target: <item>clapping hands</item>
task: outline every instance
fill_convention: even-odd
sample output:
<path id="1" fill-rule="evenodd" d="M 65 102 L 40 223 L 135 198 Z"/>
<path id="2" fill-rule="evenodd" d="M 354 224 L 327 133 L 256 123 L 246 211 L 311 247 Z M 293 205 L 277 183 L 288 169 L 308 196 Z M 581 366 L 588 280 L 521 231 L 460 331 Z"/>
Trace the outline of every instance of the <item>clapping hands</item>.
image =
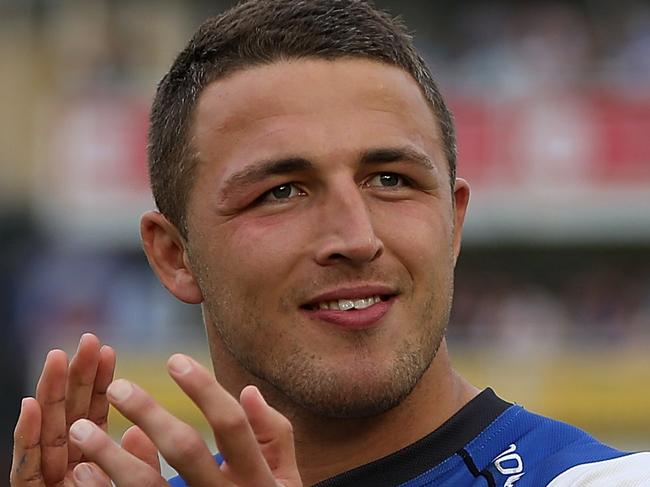
<path id="1" fill-rule="evenodd" d="M 110 347 L 101 347 L 94 335 L 84 335 L 69 366 L 64 351 L 52 351 L 47 357 L 35 398 L 25 398 L 16 428 L 11 487 L 63 487 L 76 486 L 109 487 L 112 480 L 118 487 L 167 486 L 167 482 L 161 477 L 158 450 L 190 486 L 197 487 L 247 486 L 256 487 L 298 487 L 302 485 L 296 464 L 292 429 L 289 421 L 265 402 L 256 387 L 248 386 L 242 390 L 239 400 L 230 395 L 215 379 L 211 373 L 190 357 L 178 354 L 171 357 L 167 364 L 168 373 L 201 410 L 212 428 L 219 449 L 225 461 L 218 465 L 200 435 L 195 429 L 169 413 L 139 386 L 123 379 L 111 383 L 115 364 L 115 354 Z M 135 425 L 126 432 L 119 446 L 105 433 L 109 402 Z"/>

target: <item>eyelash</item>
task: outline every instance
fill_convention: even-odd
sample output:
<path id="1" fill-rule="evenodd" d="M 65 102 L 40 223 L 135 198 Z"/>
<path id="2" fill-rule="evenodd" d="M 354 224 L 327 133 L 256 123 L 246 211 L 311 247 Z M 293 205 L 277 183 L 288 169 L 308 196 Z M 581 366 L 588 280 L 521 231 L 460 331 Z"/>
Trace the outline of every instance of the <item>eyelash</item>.
<path id="1" fill-rule="evenodd" d="M 410 179 L 400 174 L 392 172 L 381 172 L 383 173 L 378 173 L 374 175 L 365 182 L 364 186 L 368 187 L 370 186 L 369 182 L 376 178 L 380 178 L 384 176 L 389 176 L 396 177 L 401 181 L 402 185 L 390 186 L 383 186 L 379 185 L 376 187 L 380 187 L 390 189 L 413 186 Z"/>
<path id="2" fill-rule="evenodd" d="M 289 183 L 284 183 L 280 185 L 274 187 L 260 196 L 257 201 L 258 203 L 270 202 L 270 203 L 287 201 L 292 199 L 305 193 L 297 187 L 295 183 Z M 296 189 L 299 194 L 291 197 L 283 198 L 276 198 L 272 199 L 272 193 L 276 190 L 284 187 L 291 187 Z"/>
<path id="3" fill-rule="evenodd" d="M 299 189 L 295 183 L 289 182 L 274 187 L 260 196 L 256 202 L 258 203 L 262 203 L 266 202 L 273 203 L 288 201 L 297 197 L 305 194 L 305 192 Z M 410 179 L 400 174 L 391 172 L 384 172 L 380 173 L 377 173 L 366 180 L 363 184 L 364 187 L 372 187 L 369 182 L 376 178 L 380 178 L 386 176 L 392 176 L 396 177 L 401 181 L 401 185 L 389 186 L 385 186 L 377 185 L 376 187 L 391 189 L 405 187 L 409 187 L 413 185 Z M 273 192 L 278 189 L 284 187 L 290 187 L 295 188 L 298 194 L 293 196 L 289 196 L 285 198 L 273 198 Z"/>

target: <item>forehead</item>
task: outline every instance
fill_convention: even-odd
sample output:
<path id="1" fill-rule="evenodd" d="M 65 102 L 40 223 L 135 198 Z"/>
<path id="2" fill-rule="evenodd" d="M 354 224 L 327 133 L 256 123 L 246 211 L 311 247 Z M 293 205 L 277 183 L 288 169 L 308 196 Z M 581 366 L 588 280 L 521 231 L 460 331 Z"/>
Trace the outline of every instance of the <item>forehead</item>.
<path id="1" fill-rule="evenodd" d="M 201 161 L 232 161 L 235 154 L 248 153 L 248 158 L 263 156 L 252 153 L 268 150 L 300 151 L 309 150 L 329 151 L 351 149 L 364 144 L 396 144 L 415 143 L 428 152 L 442 152 L 438 123 L 419 86 L 411 76 L 400 68 L 374 61 L 356 58 L 345 58 L 335 60 L 309 59 L 279 61 L 238 71 L 207 86 L 199 98 L 193 120 L 193 142 Z M 429 154 L 436 160 L 441 154 Z"/>

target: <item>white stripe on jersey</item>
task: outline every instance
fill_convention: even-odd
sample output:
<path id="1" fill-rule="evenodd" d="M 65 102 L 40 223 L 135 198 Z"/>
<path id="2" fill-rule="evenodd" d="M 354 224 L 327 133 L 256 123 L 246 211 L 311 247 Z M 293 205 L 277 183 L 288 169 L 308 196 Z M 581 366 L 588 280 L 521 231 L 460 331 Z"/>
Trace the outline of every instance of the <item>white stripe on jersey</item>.
<path id="1" fill-rule="evenodd" d="M 550 482 L 546 487 L 650 487 L 650 452 L 642 452 L 604 461 L 578 465 L 562 473 Z"/>

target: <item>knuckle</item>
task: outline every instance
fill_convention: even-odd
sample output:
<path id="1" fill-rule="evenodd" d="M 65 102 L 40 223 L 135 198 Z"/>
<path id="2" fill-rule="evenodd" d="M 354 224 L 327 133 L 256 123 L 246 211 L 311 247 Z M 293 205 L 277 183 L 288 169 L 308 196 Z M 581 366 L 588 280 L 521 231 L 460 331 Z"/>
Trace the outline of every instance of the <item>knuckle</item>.
<path id="1" fill-rule="evenodd" d="M 288 419 L 283 417 L 281 421 L 281 425 L 280 434 L 285 438 L 290 441 L 293 441 L 294 436 L 294 432 L 293 425 Z"/>
<path id="2" fill-rule="evenodd" d="M 233 411 L 228 414 L 219 416 L 212 421 L 213 428 L 220 433 L 237 434 L 247 430 L 249 427 L 248 419 L 242 409 Z"/>
<path id="3" fill-rule="evenodd" d="M 32 451 L 41 447 L 41 443 L 40 439 L 38 439 L 32 443 L 25 444 L 22 435 L 19 433 L 15 433 L 14 438 L 14 442 L 16 447 L 16 451 L 24 451 L 27 455 Z"/>
<path id="4" fill-rule="evenodd" d="M 137 410 L 142 414 L 148 414 L 155 410 L 159 409 L 160 407 L 156 401 L 148 394 L 144 393 L 139 389 L 135 389 L 133 396 L 132 395 L 133 400 L 129 399 L 127 402 L 129 406 L 135 410 Z"/>
<path id="5" fill-rule="evenodd" d="M 181 461 L 198 457 L 199 454 L 203 453 L 206 448 L 205 444 L 199 434 L 189 427 L 180 429 L 170 435 L 170 449 L 167 455 L 172 462 Z"/>
<path id="6" fill-rule="evenodd" d="M 67 433 L 62 433 L 47 441 L 43 441 L 43 446 L 47 448 L 59 448 L 63 447 L 67 445 Z"/>
<path id="7" fill-rule="evenodd" d="M 55 398 L 54 399 L 48 398 L 43 398 L 42 403 L 43 407 L 48 408 L 63 404 L 65 404 L 66 399 L 65 395 L 61 397 Z"/>
<path id="8" fill-rule="evenodd" d="M 10 485 L 13 487 L 38 485 L 42 485 L 44 481 L 43 476 L 40 470 L 24 475 L 14 470 L 10 474 Z"/>

